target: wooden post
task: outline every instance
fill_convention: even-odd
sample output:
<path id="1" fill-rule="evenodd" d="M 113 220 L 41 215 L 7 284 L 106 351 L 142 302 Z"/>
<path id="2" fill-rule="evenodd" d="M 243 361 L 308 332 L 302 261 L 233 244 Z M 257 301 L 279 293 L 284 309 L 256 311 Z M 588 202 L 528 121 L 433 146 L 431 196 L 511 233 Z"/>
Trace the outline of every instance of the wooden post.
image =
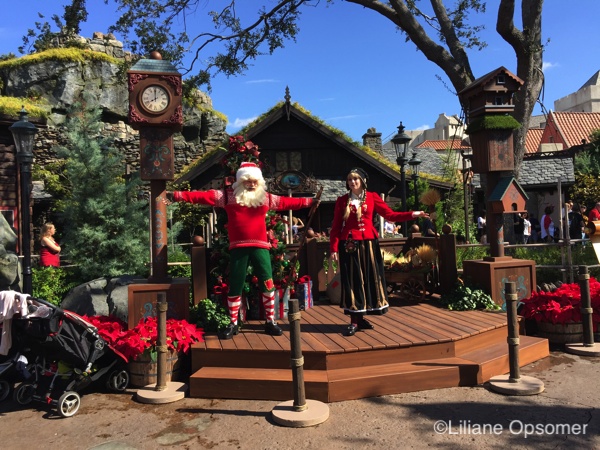
<path id="1" fill-rule="evenodd" d="M 206 250 L 206 245 L 194 243 L 191 253 L 192 288 L 193 290 L 193 304 L 198 305 L 201 300 L 208 298 Z"/>

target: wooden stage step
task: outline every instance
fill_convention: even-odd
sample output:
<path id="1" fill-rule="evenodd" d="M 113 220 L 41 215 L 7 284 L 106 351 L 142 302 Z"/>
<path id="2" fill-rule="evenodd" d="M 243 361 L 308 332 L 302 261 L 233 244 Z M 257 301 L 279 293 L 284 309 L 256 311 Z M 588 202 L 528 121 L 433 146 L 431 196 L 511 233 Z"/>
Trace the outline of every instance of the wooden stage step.
<path id="1" fill-rule="evenodd" d="M 357 352 L 347 356 L 352 357 L 355 363 L 351 366 L 347 357 L 342 364 L 333 360 L 325 364 L 326 368 L 303 370 L 306 398 L 327 402 L 333 402 L 384 395 L 460 386 L 472 386 L 483 383 L 492 377 L 509 372 L 508 347 L 506 340 L 506 330 L 500 327 L 500 332 L 492 330 L 491 336 L 496 339 L 493 343 L 483 335 L 471 340 L 471 345 L 455 345 L 449 356 L 430 359 L 406 360 L 399 356 L 398 349 L 384 353 L 395 358 L 363 357 L 369 353 Z M 205 365 L 198 370 L 190 377 L 190 396 L 198 398 L 216 398 L 274 400 L 281 401 L 293 399 L 292 371 L 288 368 L 230 367 Z M 519 362 L 521 366 L 549 355 L 548 340 L 533 337 L 521 336 L 519 350 Z M 414 347 L 406 347 L 406 351 L 414 357 Z M 426 357 L 431 353 L 421 352 Z M 337 355 L 328 355 L 331 359 Z M 228 356 L 235 358 L 234 353 Z"/>

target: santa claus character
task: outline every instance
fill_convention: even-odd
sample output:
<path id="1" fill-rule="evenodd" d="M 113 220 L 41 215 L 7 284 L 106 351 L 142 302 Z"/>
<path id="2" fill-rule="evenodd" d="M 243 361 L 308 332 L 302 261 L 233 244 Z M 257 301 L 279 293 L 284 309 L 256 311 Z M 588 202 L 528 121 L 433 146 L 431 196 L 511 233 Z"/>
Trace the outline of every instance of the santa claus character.
<path id="1" fill-rule="evenodd" d="M 183 191 L 167 192 L 166 204 L 172 201 L 182 201 L 224 208 L 228 217 L 229 248 L 231 253 L 228 305 L 231 322 L 226 329 L 219 333 L 220 339 L 230 339 L 239 332 L 238 320 L 242 291 L 249 263 L 251 263 L 258 279 L 266 318 L 265 331 L 268 335 L 278 336 L 282 334 L 282 330 L 274 320 L 274 287 L 269 250 L 271 246 L 268 240 L 265 219 L 268 210 L 280 211 L 295 210 L 311 206 L 316 199 L 305 197 L 285 197 L 268 193 L 265 188 L 266 184 L 260 169 L 255 163 L 243 162 L 236 174 L 236 180 L 231 189 L 200 191 Z"/>

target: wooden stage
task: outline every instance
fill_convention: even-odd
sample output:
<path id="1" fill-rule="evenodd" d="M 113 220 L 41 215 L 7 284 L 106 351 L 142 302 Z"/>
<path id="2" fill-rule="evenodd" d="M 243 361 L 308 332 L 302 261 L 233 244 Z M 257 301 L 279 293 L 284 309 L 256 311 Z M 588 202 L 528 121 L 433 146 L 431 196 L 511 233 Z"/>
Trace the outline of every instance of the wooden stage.
<path id="1" fill-rule="evenodd" d="M 391 394 L 460 386 L 473 386 L 488 381 L 491 377 L 509 372 L 506 313 L 475 311 L 456 312 L 437 307 L 434 303 L 392 305 L 385 316 L 368 316 L 376 329 L 357 332 L 352 338 L 341 335 L 350 321 L 337 305 L 317 305 L 306 311 L 302 311 L 301 332 L 306 398 L 326 402 L 333 402 Z M 194 345 L 192 349 L 192 373 L 189 383 L 191 397 L 269 400 L 285 401 L 294 399 L 292 380 L 289 323 L 279 320 L 284 334 L 278 337 L 265 335 L 261 321 L 246 322 L 239 335 L 230 340 L 220 341 L 216 335 L 206 335 L 205 342 Z M 519 350 L 519 362 L 521 366 L 549 356 L 548 340 L 521 335 Z"/>

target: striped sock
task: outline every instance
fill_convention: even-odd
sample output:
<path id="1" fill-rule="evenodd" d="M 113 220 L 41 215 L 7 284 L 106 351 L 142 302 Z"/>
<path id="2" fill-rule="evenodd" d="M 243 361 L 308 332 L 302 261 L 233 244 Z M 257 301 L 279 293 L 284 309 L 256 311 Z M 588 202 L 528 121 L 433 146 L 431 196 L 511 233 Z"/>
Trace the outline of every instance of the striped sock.
<path id="1" fill-rule="evenodd" d="M 228 302 L 228 306 L 231 322 L 235 325 L 237 325 L 240 306 L 241 304 L 241 296 L 228 296 L 227 300 Z"/>
<path id="2" fill-rule="evenodd" d="M 274 322 L 274 311 L 275 295 L 274 291 L 272 292 L 266 292 L 262 293 L 262 300 L 265 313 L 266 322 Z"/>

